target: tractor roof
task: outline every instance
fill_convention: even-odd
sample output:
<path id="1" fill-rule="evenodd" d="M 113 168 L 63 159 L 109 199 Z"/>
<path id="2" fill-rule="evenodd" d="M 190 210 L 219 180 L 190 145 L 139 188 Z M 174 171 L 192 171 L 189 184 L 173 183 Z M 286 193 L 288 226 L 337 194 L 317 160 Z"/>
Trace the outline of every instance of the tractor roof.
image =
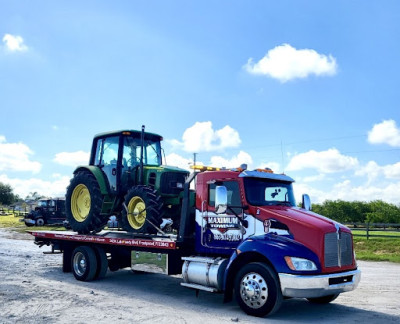
<path id="1" fill-rule="evenodd" d="M 141 134 L 141 131 L 133 130 L 116 130 L 118 131 L 113 131 L 101 133 L 95 135 L 94 138 L 105 137 L 118 136 L 122 134 L 123 135 L 129 135 L 131 136 L 140 138 Z M 145 137 L 148 138 L 155 140 L 163 140 L 162 136 L 159 135 L 154 133 L 145 132 Z"/>

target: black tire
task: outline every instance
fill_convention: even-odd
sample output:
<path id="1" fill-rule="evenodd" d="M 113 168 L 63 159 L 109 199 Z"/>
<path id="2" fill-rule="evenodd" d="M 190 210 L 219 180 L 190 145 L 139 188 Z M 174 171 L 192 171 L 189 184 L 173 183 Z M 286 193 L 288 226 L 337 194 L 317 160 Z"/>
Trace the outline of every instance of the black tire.
<path id="1" fill-rule="evenodd" d="M 130 232 L 152 234 L 157 233 L 157 230 L 151 223 L 159 227 L 162 221 L 162 208 L 163 206 L 161 198 L 155 190 L 147 186 L 136 186 L 131 188 L 125 196 L 125 206 L 122 211 L 121 227 L 126 231 Z"/>
<path id="2" fill-rule="evenodd" d="M 307 299 L 310 303 L 317 304 L 326 304 L 331 302 L 336 299 L 339 295 L 340 294 L 334 294 L 330 295 L 316 298 L 307 298 Z"/>
<path id="3" fill-rule="evenodd" d="M 103 248 L 96 246 L 92 247 L 94 248 L 97 260 L 97 270 L 94 279 L 101 279 L 105 277 L 108 269 L 108 261 L 106 253 Z"/>
<path id="4" fill-rule="evenodd" d="M 108 217 L 101 215 L 102 203 L 102 196 L 98 182 L 92 173 L 88 172 L 78 172 L 71 180 L 66 195 L 66 217 L 72 229 L 80 234 L 96 233 L 102 230 L 106 224 Z"/>
<path id="5" fill-rule="evenodd" d="M 235 279 L 235 294 L 237 302 L 244 312 L 245 312 L 249 315 L 261 317 L 272 314 L 279 309 L 283 299 L 278 278 L 274 270 L 264 263 L 249 263 L 240 269 Z"/>
<path id="6" fill-rule="evenodd" d="M 92 247 L 86 246 L 80 246 L 75 248 L 72 254 L 71 259 L 71 268 L 74 275 L 77 280 L 82 281 L 90 281 L 94 279 L 98 268 L 97 264 L 97 260 L 95 252 Z"/>
<path id="7" fill-rule="evenodd" d="M 37 218 L 35 222 L 36 226 L 44 226 L 45 224 L 45 222 L 43 218 Z"/>

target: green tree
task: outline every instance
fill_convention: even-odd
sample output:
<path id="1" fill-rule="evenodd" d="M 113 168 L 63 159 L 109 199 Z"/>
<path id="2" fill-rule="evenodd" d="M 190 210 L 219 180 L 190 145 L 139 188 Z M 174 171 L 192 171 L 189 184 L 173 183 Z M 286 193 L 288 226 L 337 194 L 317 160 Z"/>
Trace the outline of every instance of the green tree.
<path id="1" fill-rule="evenodd" d="M 30 192 L 28 196 L 27 195 L 25 199 L 28 200 L 38 201 L 40 199 L 44 197 L 37 192 Z"/>
<path id="2" fill-rule="evenodd" d="M 0 182 L 0 204 L 7 205 L 14 203 L 16 197 L 13 193 L 13 190 L 11 186 L 7 184 L 2 184 L 4 183 Z"/>
<path id="3" fill-rule="evenodd" d="M 328 200 L 320 204 L 312 204 L 313 211 L 332 219 L 344 223 L 358 223 L 356 222 L 364 223 L 368 222 L 375 223 L 400 223 L 400 207 L 384 202 L 380 200 L 369 202 L 354 201 L 350 202 L 340 200 L 332 201 Z"/>

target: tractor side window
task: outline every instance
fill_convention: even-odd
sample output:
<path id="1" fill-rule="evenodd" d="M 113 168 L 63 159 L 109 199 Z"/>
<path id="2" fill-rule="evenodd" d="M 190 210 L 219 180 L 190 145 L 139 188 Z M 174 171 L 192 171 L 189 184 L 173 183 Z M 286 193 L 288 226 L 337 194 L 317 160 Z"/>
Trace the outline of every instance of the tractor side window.
<path id="1" fill-rule="evenodd" d="M 103 142 L 102 138 L 97 140 L 96 149 L 94 165 L 98 166 L 101 165 L 101 156 L 102 150 L 101 150 Z"/>
<path id="2" fill-rule="evenodd" d="M 217 185 L 220 186 L 224 186 L 227 188 L 228 200 L 228 206 L 232 206 L 237 207 L 242 205 L 240 194 L 239 186 L 238 182 L 234 181 L 220 181 L 222 182 L 213 183 L 209 185 L 209 203 L 208 203 L 210 207 L 215 207 L 215 188 Z M 233 208 L 237 214 L 241 214 L 241 208 Z M 228 214 L 231 214 L 231 211 L 228 210 Z"/>
<path id="3" fill-rule="evenodd" d="M 102 163 L 104 166 L 111 165 L 116 167 L 117 162 L 118 158 L 119 136 L 115 136 L 113 137 L 109 137 L 104 140 L 102 156 Z"/>

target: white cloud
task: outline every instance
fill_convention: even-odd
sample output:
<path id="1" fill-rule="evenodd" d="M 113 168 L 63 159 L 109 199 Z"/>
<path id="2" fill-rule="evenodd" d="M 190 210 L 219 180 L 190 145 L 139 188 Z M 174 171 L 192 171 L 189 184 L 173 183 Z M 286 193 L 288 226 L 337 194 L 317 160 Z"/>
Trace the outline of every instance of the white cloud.
<path id="1" fill-rule="evenodd" d="M 226 159 L 220 156 L 212 156 L 210 160 L 211 166 L 218 167 L 222 167 L 231 168 L 240 167 L 241 164 L 247 164 L 249 169 L 250 169 L 253 162 L 252 157 L 247 153 L 243 151 L 240 151 L 237 156 L 235 156 L 230 159 Z"/>
<path id="2" fill-rule="evenodd" d="M 282 172 L 280 164 L 276 162 L 267 162 L 265 163 L 261 163 L 255 168 L 258 169 L 262 169 L 269 168 L 275 173 L 280 173 Z"/>
<path id="3" fill-rule="evenodd" d="M 324 180 L 326 179 L 326 175 L 324 174 L 319 174 L 317 175 L 304 177 L 302 180 L 302 181 L 307 183 L 311 182 L 315 182 Z"/>
<path id="4" fill-rule="evenodd" d="M 90 152 L 78 151 L 76 152 L 65 152 L 57 153 L 53 161 L 59 164 L 66 166 L 70 166 L 87 165 L 89 162 Z"/>
<path id="5" fill-rule="evenodd" d="M 374 161 L 369 161 L 366 165 L 361 167 L 355 171 L 355 175 L 358 176 L 367 176 L 368 180 L 368 183 L 371 183 L 382 174 L 382 168 Z"/>
<path id="6" fill-rule="evenodd" d="M 368 142 L 372 144 L 387 144 L 394 147 L 400 147 L 400 130 L 397 126 L 395 120 L 386 120 L 382 122 L 373 126 L 372 130 L 368 132 Z"/>
<path id="7" fill-rule="evenodd" d="M 7 143 L 5 136 L 0 136 L 0 172 L 5 171 L 29 171 L 34 173 L 38 173 L 41 169 L 42 165 L 38 162 L 30 160 L 30 156 L 35 153 L 26 145 L 22 143 Z"/>
<path id="8" fill-rule="evenodd" d="M 331 55 L 327 56 L 319 53 L 312 49 L 297 49 L 288 44 L 283 44 L 268 51 L 266 55 L 256 63 L 250 58 L 244 67 L 247 72 L 251 74 L 262 75 L 266 75 L 272 78 L 277 79 L 283 83 L 296 78 L 305 78 L 313 74 L 317 76 L 327 75 L 330 76 L 335 75 L 337 71 L 337 66 L 336 59 Z"/>
<path id="9" fill-rule="evenodd" d="M 24 44 L 24 40 L 21 36 L 17 35 L 5 34 L 2 40 L 5 45 L 6 50 L 10 52 L 23 52 L 28 50 L 28 47 Z"/>
<path id="10" fill-rule="evenodd" d="M 400 162 L 398 162 L 392 165 L 387 165 L 383 167 L 384 173 L 386 178 L 389 179 L 400 179 Z"/>
<path id="11" fill-rule="evenodd" d="M 287 170 L 290 171 L 302 170 L 308 168 L 315 169 L 321 173 L 331 173 L 345 171 L 353 169 L 359 165 L 358 159 L 353 157 L 342 155 L 336 148 L 332 148 L 325 151 L 318 152 L 314 150 L 311 150 L 305 153 L 301 153 L 293 156 L 288 165 Z"/>
<path id="12" fill-rule="evenodd" d="M 166 156 L 166 161 L 168 166 L 173 166 L 188 170 L 190 170 L 190 165 L 194 164 L 193 163 L 193 160 L 187 159 L 175 153 L 172 153 Z"/>
<path id="13" fill-rule="evenodd" d="M 26 179 L 10 178 L 6 175 L 2 174 L 0 177 L 0 182 L 9 184 L 13 188 L 13 192 L 23 198 L 29 195 L 30 192 L 37 192 L 41 195 L 48 197 L 61 197 L 65 195 L 67 186 L 69 185 L 70 177 L 66 176 L 56 175 L 55 176 L 53 181 L 45 181 L 41 179 L 35 178 Z"/>
<path id="14" fill-rule="evenodd" d="M 301 202 L 301 195 L 305 193 L 309 194 L 312 202 L 315 203 L 322 203 L 327 200 L 338 200 L 338 199 L 346 201 L 366 201 L 381 200 L 398 205 L 399 203 L 400 182 L 388 183 L 381 185 L 373 185 L 369 184 L 354 186 L 350 180 L 347 179 L 336 184 L 329 190 L 319 190 L 314 187 L 304 183 L 294 183 L 295 196 L 297 202 Z"/>
<path id="15" fill-rule="evenodd" d="M 182 142 L 175 140 L 171 140 L 169 141 L 173 146 L 181 148 L 187 152 L 207 152 L 233 147 L 237 147 L 241 142 L 238 132 L 228 125 L 218 130 L 214 130 L 212 126 L 212 121 L 206 122 L 196 122 L 193 126 L 186 129 L 182 137 Z"/>
<path id="16" fill-rule="evenodd" d="M 390 180 L 395 180 L 400 179 L 400 162 L 383 166 L 378 165 L 375 161 L 369 161 L 366 165 L 355 171 L 355 176 L 367 176 L 369 184 L 378 179 L 379 181 L 383 177 Z"/>

